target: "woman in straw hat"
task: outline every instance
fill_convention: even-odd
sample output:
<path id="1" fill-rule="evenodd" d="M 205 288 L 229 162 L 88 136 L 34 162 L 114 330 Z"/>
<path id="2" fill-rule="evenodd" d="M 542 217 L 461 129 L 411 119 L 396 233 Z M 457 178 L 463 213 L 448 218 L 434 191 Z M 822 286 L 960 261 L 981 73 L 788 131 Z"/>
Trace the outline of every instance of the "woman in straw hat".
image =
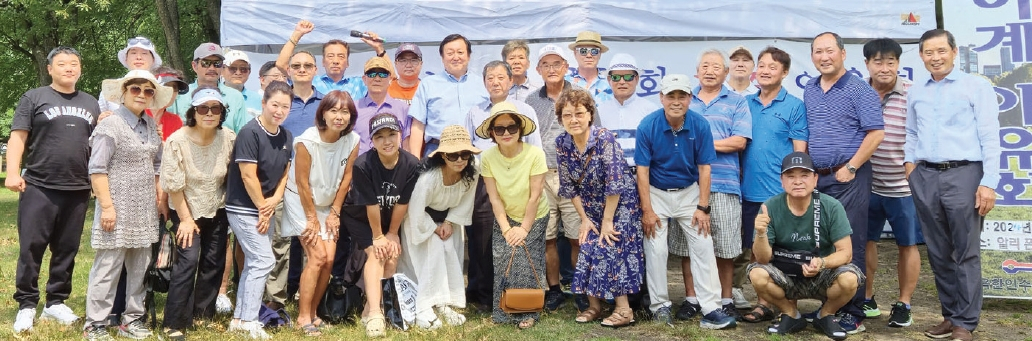
<path id="1" fill-rule="evenodd" d="M 496 220 L 492 235 L 492 248 L 494 256 L 494 305 L 492 317 L 495 323 L 516 323 L 519 329 L 531 328 L 539 317 L 538 313 L 508 314 L 498 307 L 502 292 L 508 288 L 544 288 L 545 231 L 548 219 L 548 209 L 546 201 L 542 197 L 544 175 L 547 171 L 545 155 L 541 148 L 522 142 L 521 138 L 534 131 L 537 127 L 530 118 L 520 113 L 511 102 L 499 102 L 492 107 L 491 114 L 475 131 L 479 137 L 492 139 L 497 145 L 485 151 L 482 156 L 482 174 Z"/>
<path id="2" fill-rule="evenodd" d="M 358 156 L 359 135 L 353 131 L 357 112 L 354 102 L 347 92 L 334 90 L 324 96 L 316 111 L 314 127 L 310 127 L 294 139 L 295 158 L 288 173 L 287 189 L 284 195 L 284 214 L 281 236 L 286 237 L 298 236 L 304 249 L 307 259 L 300 281 L 297 323 L 307 336 L 320 336 L 321 321 L 316 315 L 317 307 L 328 285 L 340 230 L 340 210 L 347 192 L 351 185 L 353 162 Z"/>
<path id="3" fill-rule="evenodd" d="M 558 98 L 555 116 L 565 130 L 556 140 L 560 187 L 558 192 L 560 196 L 571 199 L 581 218 L 579 237 L 580 250 L 571 290 L 576 294 L 588 295 L 589 307 L 576 316 L 577 323 L 590 323 L 602 317 L 601 300 L 615 300 L 616 306 L 611 315 L 602 321 L 602 326 L 617 328 L 636 323 L 626 295 L 639 292 L 644 269 L 640 203 L 635 180 L 626 165 L 622 149 L 616 141 L 616 134 L 592 124 L 596 109 L 593 97 L 583 90 L 573 90 Z"/>
<path id="4" fill-rule="evenodd" d="M 416 303 L 416 324 L 422 328 L 435 329 L 442 325 L 439 316 L 449 325 L 462 325 L 467 318 L 453 310 L 452 306 L 461 308 L 465 307 L 464 279 L 462 270 L 464 243 L 463 227 L 472 224 L 473 205 L 479 173 L 475 165 L 474 155 L 482 152 L 472 145 L 470 133 L 460 125 L 453 125 L 443 128 L 438 149 L 430 153 L 424 164 L 424 169 L 417 181 L 409 205 L 408 216 L 402 230 L 403 247 L 405 251 L 399 265 L 401 271 L 418 284 L 418 292 Z"/>
<path id="5" fill-rule="evenodd" d="M 145 110 L 167 104 L 172 96 L 172 89 L 161 85 L 148 70 L 133 70 L 120 79 L 104 80 L 102 86 L 110 101 L 121 103 L 112 116 L 99 122 L 91 138 L 91 155 L 88 168 L 94 193 L 97 197 L 91 243 L 96 252 L 91 272 L 86 302 L 85 335 L 89 339 L 109 337 L 105 327 L 123 265 L 126 269 L 127 283 L 126 307 L 118 334 L 137 339 L 148 337 L 151 333 L 142 322 L 145 294 L 144 279 L 151 255 L 151 244 L 158 240 L 158 212 L 167 215 L 167 206 L 158 204 L 157 172 L 160 168 L 162 139 L 152 118 L 145 114 Z"/>

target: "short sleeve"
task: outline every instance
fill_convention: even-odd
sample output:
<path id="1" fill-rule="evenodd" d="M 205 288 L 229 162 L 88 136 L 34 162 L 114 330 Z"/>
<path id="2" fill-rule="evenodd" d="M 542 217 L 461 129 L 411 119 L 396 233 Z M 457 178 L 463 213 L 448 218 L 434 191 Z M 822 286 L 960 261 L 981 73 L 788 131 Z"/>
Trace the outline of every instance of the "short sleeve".
<path id="1" fill-rule="evenodd" d="M 525 145 L 525 149 L 526 147 L 533 148 L 531 158 L 532 156 L 531 165 L 532 165 L 530 175 L 532 176 L 544 174 L 549 171 L 548 170 L 546 162 L 546 156 L 544 152 L 541 148 L 535 146 Z"/>
<path id="2" fill-rule="evenodd" d="M 415 120 L 425 124 L 427 120 L 427 104 L 428 98 L 427 81 L 422 81 L 418 86 L 410 104 L 408 111 L 408 116 Z"/>
<path id="3" fill-rule="evenodd" d="M 178 140 L 174 140 L 167 143 L 168 148 L 164 152 L 162 156 L 161 163 L 160 179 L 162 189 L 167 192 L 182 192 L 186 185 L 186 168 L 183 163 L 184 157 L 182 147 Z"/>
<path id="4" fill-rule="evenodd" d="M 89 174 L 107 174 L 109 165 L 117 144 L 116 140 L 113 135 L 114 131 L 111 124 L 102 124 L 98 125 L 90 139 L 91 153 L 88 165 L 88 170 Z M 105 120 L 113 122 L 115 120 Z"/>
<path id="5" fill-rule="evenodd" d="M 882 111 L 880 98 L 873 88 L 866 84 L 859 84 L 858 96 L 852 96 L 860 125 L 860 129 L 865 131 L 874 130 L 879 130 L 884 129 L 884 120 Z"/>
<path id="6" fill-rule="evenodd" d="M 774 212 L 771 212 L 771 208 L 778 207 L 775 203 L 775 198 L 780 198 L 783 196 L 774 196 L 763 203 L 768 209 L 768 213 L 771 214 L 771 218 L 768 224 L 767 233 L 768 244 L 772 247 L 774 246 L 776 239 L 776 222 L 774 218 Z"/>
<path id="7" fill-rule="evenodd" d="M 577 158 L 577 152 L 571 149 L 568 142 L 563 140 L 569 137 L 568 133 L 564 133 L 556 138 L 557 156 L 557 168 L 559 183 L 558 196 L 562 198 L 572 199 L 578 194 L 574 187 L 573 179 L 580 177 L 581 169 L 589 165 L 583 165 L 579 168 L 575 168 L 571 165 Z M 593 150 L 592 153 L 597 153 L 597 150 Z"/>
<path id="8" fill-rule="evenodd" d="M 822 223 L 821 225 L 827 226 L 830 232 L 829 239 L 833 243 L 844 238 L 848 238 L 852 234 L 852 230 L 846 212 L 841 203 L 827 195 L 821 194 L 822 206 L 827 208 L 826 212 L 822 212 L 822 218 L 827 219 L 827 224 Z"/>
<path id="9" fill-rule="evenodd" d="M 411 198 L 417 181 L 419 176 L 418 165 L 415 157 L 403 151 L 402 157 L 408 160 L 406 163 L 407 173 L 401 185 L 402 190 L 401 191 L 398 203 L 401 204 L 408 204 Z"/>
<path id="10" fill-rule="evenodd" d="M 241 131 L 234 144 L 234 163 L 258 163 L 259 153 L 259 136 L 253 131 L 250 130 L 246 131 Z"/>
<path id="11" fill-rule="evenodd" d="M 637 166 L 649 167 L 651 165 L 652 147 L 649 132 L 651 118 L 650 114 L 637 126 L 635 137 L 635 144 L 634 161 Z"/>
<path id="12" fill-rule="evenodd" d="M 379 203 L 376 198 L 375 187 L 376 186 L 368 169 L 364 164 L 359 165 L 357 164 L 353 169 L 353 178 L 351 190 L 353 195 L 351 196 L 352 200 L 351 204 L 361 206 L 375 205 Z"/>
<path id="13" fill-rule="evenodd" d="M 488 178 L 494 178 L 492 171 L 492 164 L 495 158 L 494 148 L 488 150 L 483 152 L 481 159 L 481 176 Z"/>
<path id="14" fill-rule="evenodd" d="M 11 125 L 11 130 L 23 130 L 31 132 L 32 130 L 32 120 L 35 113 L 36 101 L 31 98 L 31 91 L 22 95 L 22 96 L 17 105 Z"/>
<path id="15" fill-rule="evenodd" d="M 789 132 L 789 138 L 793 140 L 802 141 L 808 141 L 808 124 L 805 106 L 801 101 L 795 101 L 790 113 L 789 122 L 790 127 Z"/>

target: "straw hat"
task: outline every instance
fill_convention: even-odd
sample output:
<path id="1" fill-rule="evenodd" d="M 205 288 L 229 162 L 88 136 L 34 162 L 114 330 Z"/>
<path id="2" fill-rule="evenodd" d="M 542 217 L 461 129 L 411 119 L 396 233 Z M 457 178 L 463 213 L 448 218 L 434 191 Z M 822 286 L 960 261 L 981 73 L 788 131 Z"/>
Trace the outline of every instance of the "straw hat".
<path id="1" fill-rule="evenodd" d="M 486 139 L 490 139 L 491 122 L 497 117 L 504 114 L 510 114 L 519 117 L 522 122 L 522 129 L 520 137 L 527 136 L 536 130 L 536 125 L 534 121 L 527 116 L 519 113 L 515 105 L 507 101 L 503 101 L 493 105 L 490 112 L 492 114 L 479 125 L 475 132 L 477 136 Z"/>
<path id="2" fill-rule="evenodd" d="M 482 151 L 472 145 L 471 136 L 465 128 L 459 125 L 452 125 L 445 127 L 442 131 L 438 148 L 429 154 L 431 157 L 438 153 L 454 153 L 462 151 L 469 151 L 474 154 L 478 154 Z"/>
<path id="3" fill-rule="evenodd" d="M 161 85 L 150 71 L 140 70 L 131 70 L 124 77 L 117 79 L 107 79 L 102 82 L 102 93 L 107 94 L 106 100 L 116 103 L 122 103 L 123 99 L 123 88 L 126 83 L 135 79 L 143 79 L 148 81 L 155 87 L 155 94 L 150 108 L 160 108 L 169 103 L 170 103 L 174 92 L 171 87 Z"/>
<path id="4" fill-rule="evenodd" d="M 599 48 L 601 53 L 607 52 L 610 49 L 602 43 L 601 35 L 597 32 L 593 31 L 581 31 L 577 36 L 574 43 L 569 44 L 569 48 L 573 50 L 578 46 L 586 45 L 589 46 L 595 46 Z"/>

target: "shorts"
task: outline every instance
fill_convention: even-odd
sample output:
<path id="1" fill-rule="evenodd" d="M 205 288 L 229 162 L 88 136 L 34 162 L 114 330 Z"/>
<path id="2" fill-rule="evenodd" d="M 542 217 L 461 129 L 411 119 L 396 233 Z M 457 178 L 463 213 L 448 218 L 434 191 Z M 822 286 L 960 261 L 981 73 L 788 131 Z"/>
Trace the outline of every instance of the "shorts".
<path id="1" fill-rule="evenodd" d="M 888 197 L 872 193 L 870 197 L 868 220 L 868 241 L 879 241 L 886 221 L 890 224 L 897 246 L 913 246 L 924 242 L 912 196 L 898 197 Z"/>
<path id="2" fill-rule="evenodd" d="M 710 217 L 715 256 L 722 259 L 733 259 L 742 253 L 742 206 L 738 195 L 713 192 L 710 197 L 711 212 Z M 686 257 L 690 255 L 688 243 L 680 228 L 672 228 L 669 233 L 668 240 L 669 253 L 682 257 Z"/>
<path id="3" fill-rule="evenodd" d="M 286 188 L 282 202 L 283 211 L 279 234 L 279 237 L 292 237 L 300 235 L 307 225 L 307 219 L 298 194 Z M 328 231 L 326 225 L 326 220 L 330 213 L 330 206 L 315 206 L 315 212 L 320 225 L 319 237 L 325 241 L 332 240 L 340 231 Z"/>
<path id="4" fill-rule="evenodd" d="M 823 301 L 827 300 L 827 291 L 835 281 L 838 276 L 844 273 L 853 273 L 857 278 L 857 289 L 862 289 L 865 281 L 865 277 L 857 266 L 851 263 L 832 269 L 821 270 L 816 276 L 812 277 L 799 279 L 786 276 L 782 271 L 770 263 L 766 264 L 752 263 L 747 268 L 747 273 L 751 273 L 753 269 L 758 268 L 765 270 L 770 276 L 771 280 L 777 285 L 784 290 L 786 299 L 792 300 L 803 299 L 817 299 Z"/>
<path id="5" fill-rule="evenodd" d="M 571 199 L 562 198 L 558 194 L 560 184 L 557 170 L 551 169 L 545 173 L 544 184 L 544 193 L 548 200 L 549 212 L 549 218 L 547 227 L 545 233 L 545 240 L 553 240 L 558 237 L 561 223 L 563 235 L 570 239 L 574 240 L 578 239 L 581 222 L 580 217 Z"/>
<path id="6" fill-rule="evenodd" d="M 363 251 L 367 248 L 372 245 L 372 230 L 367 217 L 364 213 L 366 211 L 364 206 L 345 206 L 340 214 L 341 226 L 346 229 L 351 238 L 354 247 L 353 250 Z M 382 222 L 388 222 L 387 224 L 382 224 L 381 231 L 384 235 L 389 232 L 389 222 L 390 218 L 381 217 Z M 363 254 L 365 252 L 358 252 Z"/>

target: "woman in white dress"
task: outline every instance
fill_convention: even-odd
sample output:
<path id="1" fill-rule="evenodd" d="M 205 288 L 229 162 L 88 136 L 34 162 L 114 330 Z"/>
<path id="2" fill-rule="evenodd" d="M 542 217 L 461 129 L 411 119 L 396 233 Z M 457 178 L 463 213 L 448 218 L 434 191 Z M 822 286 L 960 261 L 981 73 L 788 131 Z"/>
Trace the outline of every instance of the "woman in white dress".
<path id="1" fill-rule="evenodd" d="M 439 316 L 449 325 L 462 325 L 466 317 L 454 311 L 452 307 L 464 308 L 466 303 L 462 268 L 464 244 L 464 226 L 471 224 L 474 200 L 479 171 L 475 165 L 474 155 L 481 151 L 472 145 L 470 133 L 462 126 L 454 125 L 443 128 L 438 149 L 430 153 L 424 165 L 424 169 L 417 181 L 409 205 L 408 215 L 401 232 L 404 251 L 399 266 L 402 272 L 417 283 L 418 293 L 416 300 L 416 324 L 422 328 L 435 329 L 442 325 Z"/>

